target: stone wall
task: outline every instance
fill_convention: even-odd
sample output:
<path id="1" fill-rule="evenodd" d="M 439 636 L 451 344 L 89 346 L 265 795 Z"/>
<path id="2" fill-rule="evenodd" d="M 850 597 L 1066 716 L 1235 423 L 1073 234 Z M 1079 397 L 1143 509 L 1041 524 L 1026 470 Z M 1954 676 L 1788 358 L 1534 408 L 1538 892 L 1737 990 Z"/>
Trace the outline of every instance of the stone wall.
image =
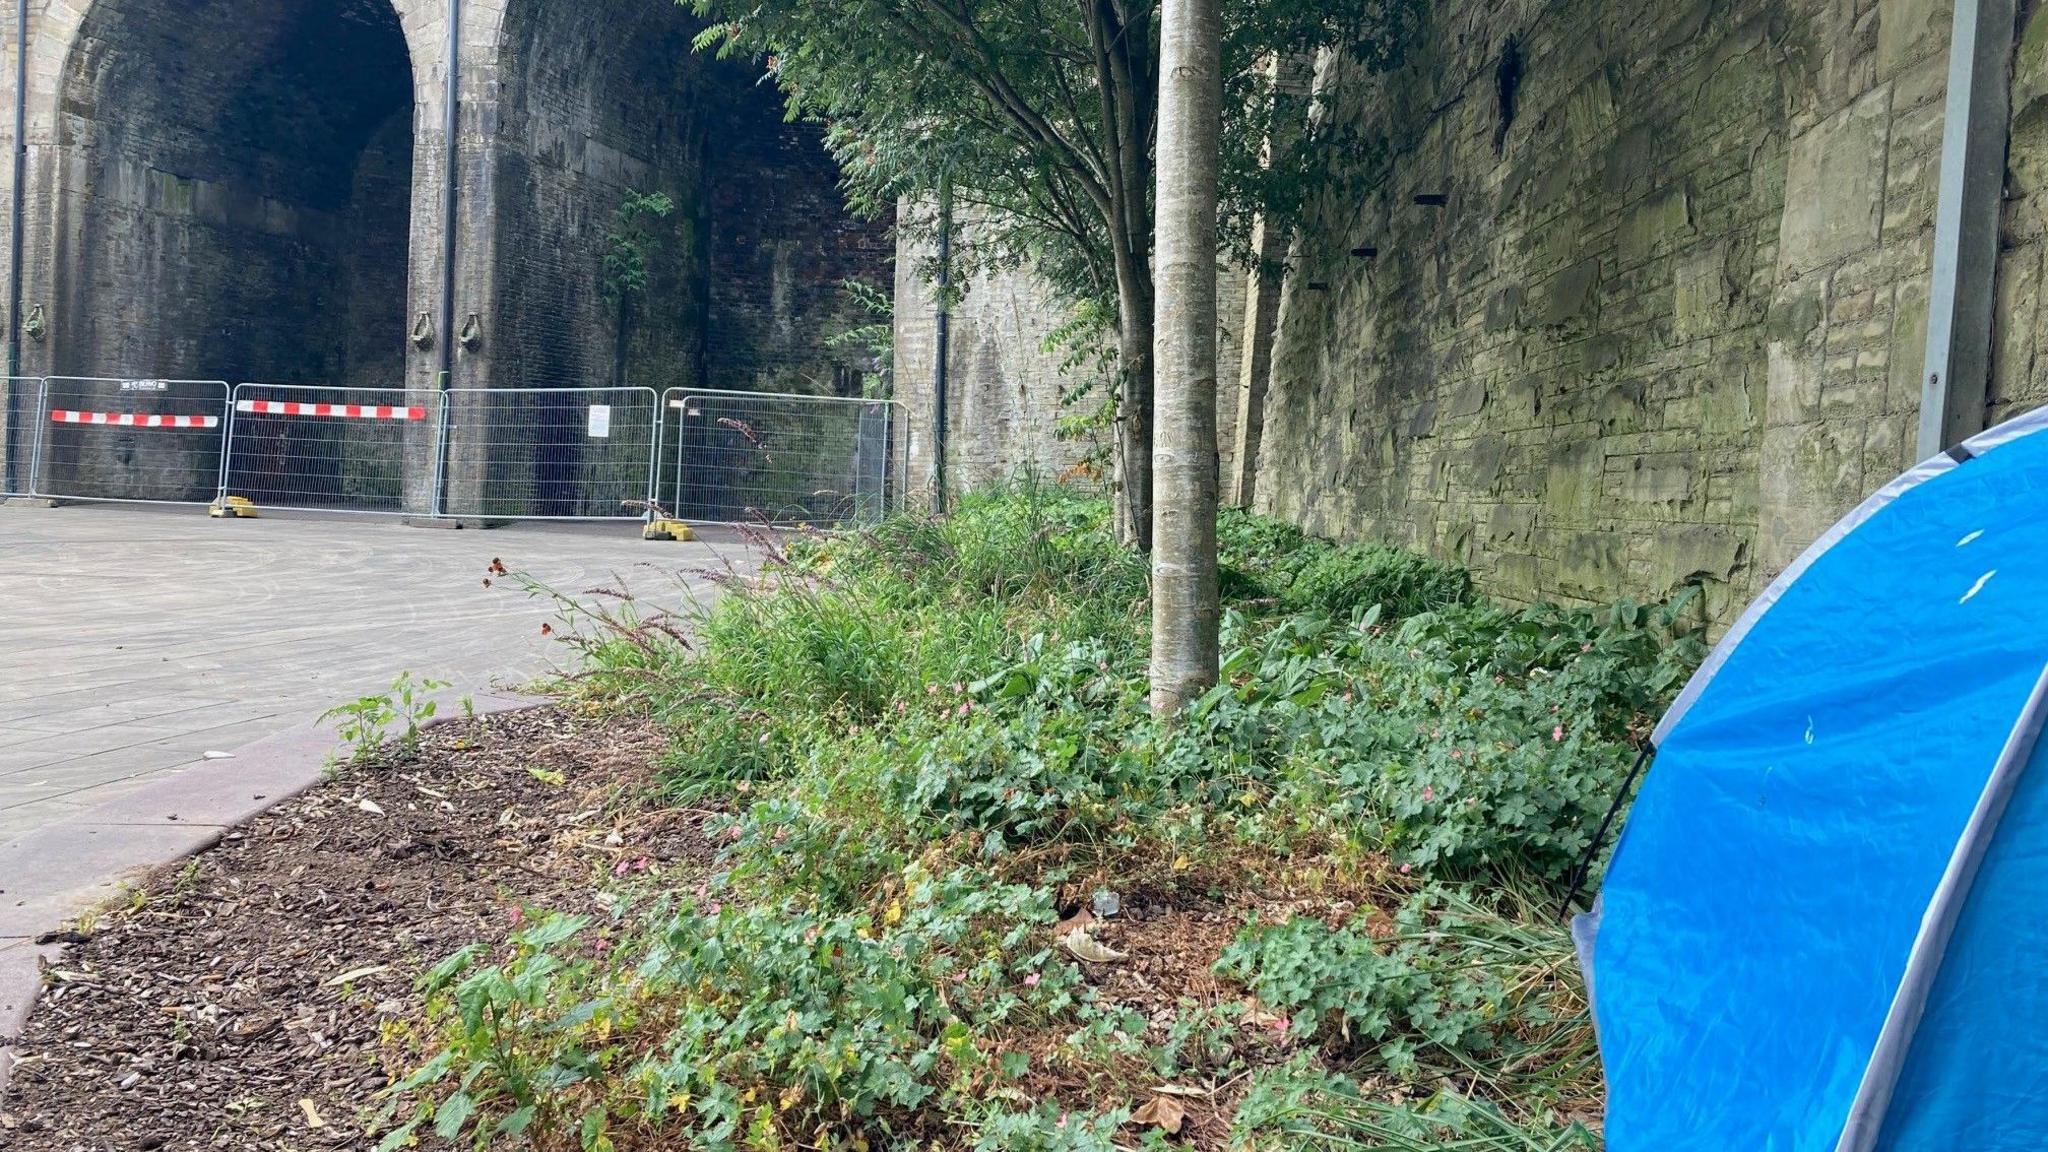
<path id="1" fill-rule="evenodd" d="M 1367 198 L 1323 205 L 1310 222 L 1289 284 L 1266 420 L 1258 505 L 1335 536 L 1389 538 L 1470 564 L 1490 589 L 1513 600 L 1661 597 L 1690 582 L 1706 586 L 1710 611 L 1723 620 L 1847 508 L 1907 466 L 1913 453 L 1946 64 L 1947 10 L 1934 0 L 1701 0 L 1646 7 L 1625 21 L 1600 3 L 1465 0 L 1432 6 L 1430 28 L 1395 75 L 1347 79 L 1335 110 L 1389 145 Z"/>
<path id="2" fill-rule="evenodd" d="M 1339 61 L 1324 77 L 1330 112 L 1376 145 L 1359 191 L 1315 205 L 1294 241 L 1282 291 L 1255 480 L 1256 506 L 1338 538 L 1395 540 L 1470 565 L 1488 589 L 1512 601 L 1660 598 L 1697 583 L 1713 618 L 1724 621 L 1840 515 L 1913 462 L 1952 13 L 1946 0 L 1682 0 L 1632 8 L 1625 19 L 1597 0 L 1444 0 L 1391 74 L 1361 77 Z M 2048 401 L 2040 299 L 2048 246 L 2048 2 L 2023 0 L 2013 69 L 2011 134 L 1987 423 Z M 1016 395 L 961 434 L 993 444 L 955 448 L 981 473 L 1044 450 L 1000 430 L 1031 422 L 1051 394 L 968 338 L 953 365 L 959 394 L 982 395 L 1000 378 Z M 1027 290 L 1006 289 L 1007 347 L 1027 347 L 1056 321 Z M 924 320 L 908 316 L 913 356 Z"/>
<path id="3" fill-rule="evenodd" d="M 1086 379 L 1087 366 L 1062 367 L 1070 354 L 1047 343 L 1072 315 L 1048 285 L 1023 269 L 980 270 L 968 277 L 950 317 L 947 463 L 949 483 L 955 490 L 982 486 L 1026 472 L 1085 486 L 1099 481 L 1106 448 L 1097 435 L 1061 430 L 1062 421 L 1079 420 L 1103 395 L 1097 391 L 1075 405 L 1061 399 Z M 934 256 L 930 244 L 901 236 L 896 254 L 895 395 L 903 404 L 912 487 L 928 488 L 932 477 L 931 443 L 935 365 L 936 304 L 931 283 Z M 1241 321 L 1246 299 L 1245 277 L 1232 268 L 1219 271 L 1219 454 L 1227 477 L 1235 451 Z M 972 222 L 961 224 L 963 243 L 971 243 Z"/>

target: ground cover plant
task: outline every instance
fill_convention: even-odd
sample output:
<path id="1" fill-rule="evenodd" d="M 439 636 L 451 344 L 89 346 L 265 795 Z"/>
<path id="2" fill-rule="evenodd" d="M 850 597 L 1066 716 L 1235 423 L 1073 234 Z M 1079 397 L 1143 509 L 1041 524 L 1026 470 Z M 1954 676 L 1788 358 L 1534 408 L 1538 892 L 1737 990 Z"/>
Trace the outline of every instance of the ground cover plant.
<path id="1" fill-rule="evenodd" d="M 788 541 L 754 584 L 737 585 L 689 629 L 635 604 L 582 618 L 585 669 L 571 687 L 586 705 L 655 721 L 671 735 L 662 786 L 669 804 L 722 813 L 708 829 L 721 854 L 701 884 L 610 901 L 607 913 L 543 917 L 457 952 L 425 977 L 428 1018 L 390 1045 L 395 1083 L 382 1142 L 582 1149 L 1552 1149 L 1597 1147 L 1598 1063 L 1558 896 L 1655 717 L 1704 654 L 1685 605 L 1514 609 L 1478 597 L 1465 573 L 1407 552 L 1309 539 L 1282 524 L 1232 512 L 1222 526 L 1226 605 L 1223 682 L 1169 725 L 1147 714 L 1144 561 L 1116 546 L 1105 504 L 1053 488 L 1020 485 L 970 498 L 947 519 L 901 517 L 846 536 Z"/>

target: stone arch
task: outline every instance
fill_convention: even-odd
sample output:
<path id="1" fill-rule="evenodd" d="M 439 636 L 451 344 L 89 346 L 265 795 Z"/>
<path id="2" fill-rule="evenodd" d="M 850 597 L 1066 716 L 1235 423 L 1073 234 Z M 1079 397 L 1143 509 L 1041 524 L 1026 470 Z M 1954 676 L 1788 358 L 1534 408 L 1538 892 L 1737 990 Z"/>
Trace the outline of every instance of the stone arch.
<path id="1" fill-rule="evenodd" d="M 64 47 L 43 133 L 55 162 L 45 164 L 52 241 L 47 365 L 52 374 L 191 377 L 369 385 L 402 382 L 411 220 L 424 205 L 414 162 L 422 136 L 416 61 L 434 50 L 419 40 L 429 29 L 410 0 L 247 0 L 197 5 L 168 0 L 97 0 L 65 23 L 42 27 L 39 53 Z"/>

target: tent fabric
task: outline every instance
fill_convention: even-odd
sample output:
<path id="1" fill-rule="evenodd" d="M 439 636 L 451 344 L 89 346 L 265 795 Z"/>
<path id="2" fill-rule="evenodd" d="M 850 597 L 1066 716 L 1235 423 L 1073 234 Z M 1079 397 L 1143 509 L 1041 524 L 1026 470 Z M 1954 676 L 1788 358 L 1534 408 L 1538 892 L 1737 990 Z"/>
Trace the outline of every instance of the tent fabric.
<path id="1" fill-rule="evenodd" d="M 2021 902 L 2048 878 L 2047 780 L 2017 760 L 2010 793 L 1986 807 L 2001 758 L 2033 746 L 2027 715 L 2048 658 L 2037 610 L 2048 599 L 2048 416 L 2028 415 L 1913 470 L 1851 514 L 1778 579 L 1721 644 L 1657 730 L 1657 755 L 1618 845 L 1592 921 L 1580 927 L 1610 1094 L 1605 1136 L 1611 1152 L 1797 1152 L 2048 1148 L 2048 1112 L 2030 1126 L 1983 1115 L 1976 1070 L 1987 1050 L 2024 1058 L 2004 1088 L 2013 1107 L 2048 1080 L 2048 975 L 2027 970 L 2026 958 L 2048 954 L 2048 916 L 2025 916 Z M 1966 843 L 1966 830 L 1990 815 L 1983 844 Z"/>

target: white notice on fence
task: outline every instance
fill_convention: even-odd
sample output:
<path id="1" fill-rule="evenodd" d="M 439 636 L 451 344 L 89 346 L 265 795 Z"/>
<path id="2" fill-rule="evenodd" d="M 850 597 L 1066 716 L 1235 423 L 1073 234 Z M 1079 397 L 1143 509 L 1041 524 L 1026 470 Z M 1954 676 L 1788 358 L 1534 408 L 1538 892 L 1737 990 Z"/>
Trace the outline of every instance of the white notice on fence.
<path id="1" fill-rule="evenodd" d="M 593 405 L 589 407 L 588 426 L 588 435 L 593 438 L 608 438 L 611 419 L 611 407 L 607 405 Z"/>

